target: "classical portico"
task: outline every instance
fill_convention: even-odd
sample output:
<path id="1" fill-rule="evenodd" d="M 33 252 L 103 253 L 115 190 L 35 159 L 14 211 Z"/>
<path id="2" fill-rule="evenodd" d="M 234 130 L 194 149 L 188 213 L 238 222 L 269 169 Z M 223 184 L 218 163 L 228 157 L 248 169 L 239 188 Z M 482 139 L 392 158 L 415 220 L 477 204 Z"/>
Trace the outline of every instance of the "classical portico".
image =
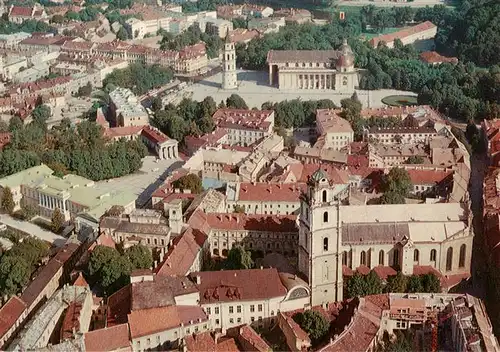
<path id="1" fill-rule="evenodd" d="M 38 204 L 41 209 L 41 213 L 44 213 L 43 209 L 50 210 L 46 213 L 52 213 L 56 208 L 59 209 L 64 216 L 66 220 L 69 220 L 70 216 L 66 206 L 66 200 L 70 199 L 70 194 L 67 192 L 61 192 L 61 198 L 41 192 L 39 194 L 39 200 Z M 49 217 L 48 214 L 45 216 Z"/>
<path id="2" fill-rule="evenodd" d="M 178 149 L 177 144 L 173 145 L 169 145 L 165 146 L 161 145 L 158 154 L 160 159 L 177 159 L 178 157 Z"/>

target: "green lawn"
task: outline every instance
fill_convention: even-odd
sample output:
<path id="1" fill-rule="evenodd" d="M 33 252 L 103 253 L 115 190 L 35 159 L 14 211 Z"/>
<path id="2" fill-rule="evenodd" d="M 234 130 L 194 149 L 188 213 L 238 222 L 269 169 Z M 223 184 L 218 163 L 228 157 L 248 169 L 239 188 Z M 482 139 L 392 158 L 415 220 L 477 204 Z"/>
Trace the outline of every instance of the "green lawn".
<path id="1" fill-rule="evenodd" d="M 411 106 L 418 105 L 417 97 L 416 96 L 404 95 L 393 95 L 385 97 L 380 101 L 385 104 L 391 106 Z"/>

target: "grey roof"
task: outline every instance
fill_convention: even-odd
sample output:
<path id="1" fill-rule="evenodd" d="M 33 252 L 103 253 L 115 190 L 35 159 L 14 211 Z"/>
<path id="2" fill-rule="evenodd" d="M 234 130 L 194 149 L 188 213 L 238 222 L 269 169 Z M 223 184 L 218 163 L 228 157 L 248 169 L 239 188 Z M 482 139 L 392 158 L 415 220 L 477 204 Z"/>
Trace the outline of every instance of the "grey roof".
<path id="1" fill-rule="evenodd" d="M 340 55 L 340 51 L 334 50 L 271 50 L 268 52 L 267 61 L 269 63 L 294 62 L 299 63 L 315 62 L 322 63 L 329 63 L 333 60 L 337 60 Z"/>
<path id="2" fill-rule="evenodd" d="M 167 225 L 163 224 L 154 224 L 135 223 L 127 221 L 122 221 L 116 230 L 117 232 L 134 234 L 157 235 L 169 235 L 170 229 Z"/>
<path id="3" fill-rule="evenodd" d="M 361 244 L 384 243 L 388 243 L 393 244 L 401 241 L 404 236 L 410 237 L 409 227 L 407 223 L 402 223 L 389 222 L 385 223 L 368 223 L 342 224 L 342 245 L 351 244 Z"/>

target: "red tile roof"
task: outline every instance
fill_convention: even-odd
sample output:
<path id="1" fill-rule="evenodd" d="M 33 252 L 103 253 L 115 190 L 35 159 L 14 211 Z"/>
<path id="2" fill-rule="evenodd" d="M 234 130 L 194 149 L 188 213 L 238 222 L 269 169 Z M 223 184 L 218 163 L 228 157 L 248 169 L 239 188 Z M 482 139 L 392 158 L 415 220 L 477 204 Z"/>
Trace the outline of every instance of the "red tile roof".
<path id="1" fill-rule="evenodd" d="M 112 138 L 119 138 L 132 136 L 137 135 L 139 135 L 143 129 L 143 126 L 127 126 L 123 127 L 114 127 L 105 129 L 104 134 L 105 137 Z"/>
<path id="2" fill-rule="evenodd" d="M 205 43 L 201 42 L 196 44 L 182 48 L 179 52 L 179 58 L 182 59 L 186 59 L 195 58 L 206 55 L 206 48 Z"/>
<path id="3" fill-rule="evenodd" d="M 236 230 L 259 231 L 264 231 L 290 233 L 297 233 L 298 229 L 296 224 L 297 216 L 293 215 L 288 215 L 278 216 L 249 214 L 249 215 L 237 213 L 211 213 L 206 215 L 207 222 L 211 229 L 216 230 Z"/>
<path id="4" fill-rule="evenodd" d="M 296 338 L 310 343 L 311 342 L 309 337 L 307 333 L 295 322 L 291 315 L 280 312 L 280 316 L 284 319 L 285 323 L 289 326 Z"/>
<path id="5" fill-rule="evenodd" d="M 86 287 L 90 286 L 89 285 L 83 276 L 84 275 L 80 272 L 78 276 L 74 282 L 73 281 L 73 286 Z"/>
<path id="6" fill-rule="evenodd" d="M 186 346 L 188 352 L 229 352 L 233 351 L 237 352 L 240 351 L 233 338 L 227 338 L 219 342 L 217 344 L 212 336 L 211 332 L 205 332 L 186 336 L 184 340 L 185 340 Z"/>
<path id="7" fill-rule="evenodd" d="M 353 130 L 350 124 L 346 119 L 343 118 L 338 114 L 342 111 L 338 109 L 318 109 L 316 112 L 316 123 L 323 133 L 353 133 Z"/>
<path id="8" fill-rule="evenodd" d="M 270 122 L 264 121 L 275 111 L 271 110 L 257 110 L 235 109 L 225 109 L 219 109 L 214 113 L 213 118 L 216 125 L 221 128 L 241 129 L 252 130 L 267 130 L 270 126 Z"/>
<path id="9" fill-rule="evenodd" d="M 434 185 L 443 181 L 443 180 L 454 173 L 452 171 L 432 170 L 425 170 L 407 169 L 409 175 L 411 180 L 414 185 Z"/>
<path id="10" fill-rule="evenodd" d="M 127 321 L 127 315 L 130 311 L 131 303 L 131 288 L 129 284 L 116 292 L 109 296 L 107 303 L 108 308 L 107 311 L 107 326 L 113 326 L 126 323 Z"/>
<path id="11" fill-rule="evenodd" d="M 165 256 L 163 263 L 159 267 L 155 269 L 158 275 L 181 276 L 185 276 L 191 267 L 204 244 L 207 238 L 207 235 L 198 230 L 189 227 L 182 235 L 176 237 Z"/>
<path id="12" fill-rule="evenodd" d="M 130 327 L 130 331 L 132 339 L 165 331 L 179 327 L 183 324 L 184 327 L 208 320 L 208 317 L 200 306 L 185 306 L 179 305 L 133 311 L 128 315 L 128 319 Z"/>
<path id="13" fill-rule="evenodd" d="M 381 265 L 374 267 L 373 270 L 379 277 L 380 279 L 385 280 L 390 276 L 393 276 L 397 274 L 396 269 L 395 271 L 392 267 L 386 266 L 382 266 Z"/>
<path id="14" fill-rule="evenodd" d="M 347 171 L 338 168 L 330 164 L 321 164 L 321 169 L 325 171 L 331 184 L 349 184 L 349 175 Z M 303 168 L 301 176 L 298 182 L 302 182 L 306 183 L 311 175 L 318 170 L 319 164 L 303 164 Z"/>
<path id="15" fill-rule="evenodd" d="M 7 332 L 16 322 L 20 317 L 26 309 L 26 304 L 20 299 L 16 296 L 12 296 L 0 309 L 0 337 L 3 337 Z"/>
<path id="16" fill-rule="evenodd" d="M 244 325 L 239 328 L 239 334 L 237 338 L 238 341 L 246 346 L 250 345 L 253 347 L 252 351 L 264 352 L 271 351 L 270 347 L 255 330 L 248 325 Z"/>
<path id="17" fill-rule="evenodd" d="M 281 281 L 277 270 L 273 268 L 267 269 L 229 270 L 225 271 L 197 272 L 190 273 L 190 277 L 196 282 L 198 276 L 201 282 L 197 286 L 200 292 L 200 304 L 218 302 L 229 302 L 234 300 L 238 301 L 259 300 L 281 297 L 286 294 L 286 289 Z"/>
<path id="18" fill-rule="evenodd" d="M 94 351 L 98 352 L 103 351 L 113 351 L 121 349 L 130 348 L 129 327 L 127 323 L 88 332 L 84 334 L 85 347 L 86 351 Z"/>
<path id="19" fill-rule="evenodd" d="M 80 323 L 79 319 L 82 308 L 82 304 L 79 302 L 72 302 L 68 307 L 65 312 L 62 324 L 60 335 L 61 339 L 64 340 L 69 339 L 74 337 L 73 331 L 79 332 L 80 328 Z"/>
<path id="20" fill-rule="evenodd" d="M 169 138 L 164 134 L 158 130 L 153 128 L 149 126 L 145 126 L 142 130 L 141 135 L 153 143 L 157 144 L 161 144 L 169 140 Z"/>
<path id="21" fill-rule="evenodd" d="M 428 21 L 406 28 L 400 31 L 388 34 L 381 35 L 370 40 L 370 44 L 374 47 L 378 47 L 378 43 L 383 42 L 388 43 L 392 42 L 396 39 L 403 39 L 407 37 L 436 27 L 432 22 Z"/>
<path id="22" fill-rule="evenodd" d="M 284 184 L 258 183 L 248 183 L 242 182 L 240 185 L 238 201 L 266 201 L 270 202 L 274 201 L 289 202 L 299 202 L 299 198 L 301 193 L 306 191 L 306 187 L 305 183 Z"/>
<path id="23" fill-rule="evenodd" d="M 237 28 L 229 33 L 230 41 L 234 43 L 246 43 L 253 39 L 261 36 L 261 35 L 258 30 L 254 29 L 250 30 L 242 28 Z"/>
<path id="24" fill-rule="evenodd" d="M 451 63 L 455 64 L 458 63 L 458 59 L 455 57 L 445 57 L 434 51 L 427 51 L 420 54 L 420 59 L 425 62 L 431 64 L 447 63 Z"/>

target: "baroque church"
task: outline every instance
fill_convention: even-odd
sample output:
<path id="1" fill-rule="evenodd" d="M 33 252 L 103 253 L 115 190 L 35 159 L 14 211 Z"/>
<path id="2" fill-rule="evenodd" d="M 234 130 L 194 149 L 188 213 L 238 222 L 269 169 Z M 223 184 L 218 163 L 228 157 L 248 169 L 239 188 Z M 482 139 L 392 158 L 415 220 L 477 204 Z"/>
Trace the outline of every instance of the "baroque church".
<path id="1" fill-rule="evenodd" d="M 298 269 L 306 277 L 311 290 L 311 304 L 316 305 L 328 302 L 343 300 L 343 277 L 352 275 L 354 271 L 365 272 L 375 269 L 394 275 L 399 271 L 406 275 L 419 274 L 431 272 L 440 274 L 443 279 L 450 280 L 466 276 L 470 273 L 470 268 L 473 238 L 472 215 L 467 203 L 410 204 L 352 205 L 342 204 L 346 190 L 340 189 L 328 179 L 328 174 L 320 168 L 308 180 L 307 191 L 302 194 L 299 221 L 299 234 Z"/>

